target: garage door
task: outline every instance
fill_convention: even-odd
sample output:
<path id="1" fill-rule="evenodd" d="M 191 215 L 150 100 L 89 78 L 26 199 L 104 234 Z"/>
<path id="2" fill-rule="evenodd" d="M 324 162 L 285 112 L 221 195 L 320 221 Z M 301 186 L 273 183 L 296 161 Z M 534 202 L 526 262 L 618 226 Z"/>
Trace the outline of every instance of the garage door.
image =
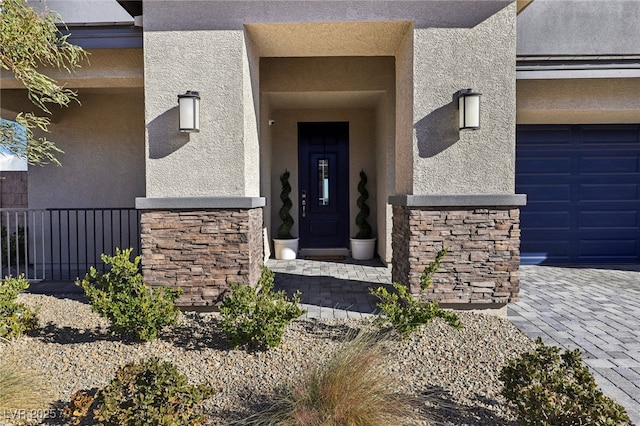
<path id="1" fill-rule="evenodd" d="M 640 125 L 605 126 L 601 125 L 583 125 L 579 126 L 519 126 L 517 131 L 516 192 L 527 194 L 527 205 L 521 211 L 521 251 L 523 264 L 542 264 L 627 263 L 640 261 L 640 199 L 639 195 L 640 173 Z"/>

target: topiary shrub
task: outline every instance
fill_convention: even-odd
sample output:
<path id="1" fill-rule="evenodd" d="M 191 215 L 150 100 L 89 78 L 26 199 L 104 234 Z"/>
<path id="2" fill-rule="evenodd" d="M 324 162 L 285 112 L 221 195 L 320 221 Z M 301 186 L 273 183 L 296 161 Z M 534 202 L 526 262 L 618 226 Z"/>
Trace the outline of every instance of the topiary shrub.
<path id="1" fill-rule="evenodd" d="M 291 235 L 290 231 L 294 223 L 294 218 L 289 214 L 293 204 L 289 196 L 291 192 L 291 186 L 289 182 L 290 173 L 286 170 L 280 177 L 282 188 L 280 196 L 283 205 L 279 211 L 279 216 L 282 222 L 278 229 L 277 233 L 278 239 L 291 239 L 295 238 Z"/>
<path id="2" fill-rule="evenodd" d="M 140 340 L 149 341 L 157 338 L 159 330 L 164 327 L 176 325 L 179 311 L 173 304 L 182 294 L 181 289 L 165 288 L 150 289 L 143 282 L 139 267 L 140 257 L 138 256 L 131 263 L 130 258 L 132 249 L 121 250 L 116 247 L 116 256 L 101 255 L 102 261 L 111 267 L 109 273 L 99 273 L 93 266 L 83 280 L 76 282 L 84 291 L 94 311 L 110 320 L 112 330 L 121 335 L 132 336 Z"/>
<path id="3" fill-rule="evenodd" d="M 208 385 L 190 385 L 186 376 L 180 374 L 171 362 L 162 362 L 157 358 L 152 358 L 146 361 L 128 364 L 117 371 L 116 376 L 106 387 L 98 391 L 78 392 L 73 395 L 69 407 L 64 411 L 67 417 L 73 419 L 76 424 L 86 423 L 107 426 L 130 425 L 202 425 L 206 417 L 196 410 L 197 405 L 214 394 L 214 389 Z"/>
<path id="4" fill-rule="evenodd" d="M 457 329 L 463 328 L 458 316 L 454 313 L 440 308 L 436 301 L 430 301 L 426 302 L 415 297 L 409 293 L 406 286 L 398 283 L 393 283 L 395 292 L 390 292 L 385 288 L 370 289 L 370 293 L 381 301 L 376 304 L 383 312 L 375 321 L 381 326 L 389 322 L 395 330 L 404 339 L 408 338 L 412 333 L 418 330 L 421 325 L 429 323 L 433 318 L 441 318 L 451 326 Z M 448 249 L 444 248 L 437 253 L 435 260 L 425 267 L 420 282 L 422 291 L 426 290 L 431 284 L 431 275 L 438 270 L 441 260 L 447 253 Z"/>
<path id="5" fill-rule="evenodd" d="M 545 346 L 539 337 L 536 342 L 537 346 L 534 351 L 523 354 L 518 358 L 510 361 L 501 371 L 499 378 L 504 384 L 502 394 L 515 409 L 520 425 L 556 426 L 599 425 L 619 425 L 628 423 L 629 419 L 624 408 L 606 396 L 598 389 L 593 376 L 582 362 L 579 350 L 560 352 L 560 348 Z"/>
<path id="6" fill-rule="evenodd" d="M 0 283 L 0 337 L 8 339 L 16 337 L 31 330 L 37 326 L 37 316 L 36 312 L 23 304 L 16 301 L 19 292 L 27 289 L 30 285 L 23 274 L 16 278 L 8 276 Z"/>
<path id="7" fill-rule="evenodd" d="M 273 292 L 274 273 L 264 266 L 257 286 L 259 290 L 247 285 L 231 284 L 232 295 L 224 299 L 220 308 L 222 328 L 228 338 L 236 347 L 246 345 L 251 349 L 259 350 L 279 346 L 286 327 L 291 321 L 305 312 L 299 307 L 301 292 L 296 292 L 290 301 L 284 291 Z"/>
<path id="8" fill-rule="evenodd" d="M 355 221 L 359 230 L 355 237 L 357 239 L 371 239 L 372 229 L 366 218 L 370 215 L 370 209 L 366 202 L 369 197 L 369 193 L 366 189 L 367 179 L 365 172 L 361 169 L 360 176 L 360 181 L 357 188 L 360 194 L 359 198 L 357 200 L 357 205 L 360 210 L 356 217 Z"/>

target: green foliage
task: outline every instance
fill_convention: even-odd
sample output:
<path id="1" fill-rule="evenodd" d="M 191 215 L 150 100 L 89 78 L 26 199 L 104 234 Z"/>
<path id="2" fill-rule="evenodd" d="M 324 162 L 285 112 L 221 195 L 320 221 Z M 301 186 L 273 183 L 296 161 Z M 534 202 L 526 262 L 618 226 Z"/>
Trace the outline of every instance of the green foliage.
<path id="1" fill-rule="evenodd" d="M 407 290 L 406 286 L 398 283 L 392 283 L 396 292 L 390 292 L 383 287 L 370 290 L 373 295 L 377 297 L 380 301 L 377 305 L 384 313 L 384 319 L 381 319 L 382 323 L 389 321 L 402 338 L 406 339 L 422 325 L 428 323 L 435 318 L 441 318 L 446 321 L 449 325 L 457 329 L 463 328 L 457 315 L 451 312 L 440 308 L 436 301 L 425 302 L 418 299 L 411 295 Z"/>
<path id="2" fill-rule="evenodd" d="M 598 388 L 592 375 L 582 361 L 579 350 L 560 352 L 560 348 L 547 346 L 538 337 L 535 351 L 523 354 L 518 358 L 510 361 L 502 370 L 499 377 L 504 384 L 502 395 L 514 406 L 521 425 L 559 426 L 590 425 L 598 426 L 627 424 L 629 420 L 624 408 L 603 394 Z"/>
<path id="3" fill-rule="evenodd" d="M 428 323 L 435 318 L 440 318 L 456 329 L 463 328 L 458 316 L 452 312 L 441 309 L 436 301 L 424 301 L 411 295 L 406 286 L 398 283 L 392 283 L 396 292 L 390 292 L 385 288 L 370 289 L 370 293 L 377 297 L 380 301 L 377 305 L 385 315 L 377 317 L 377 321 L 380 325 L 390 322 L 393 327 L 405 340 L 422 325 Z M 421 277 L 421 292 L 427 289 L 431 283 L 431 276 L 439 267 L 441 260 L 448 252 L 445 247 L 437 253 L 435 260 L 426 267 Z"/>
<path id="4" fill-rule="evenodd" d="M 35 312 L 23 304 L 16 301 L 19 292 L 25 290 L 29 287 L 29 282 L 26 280 L 24 275 L 20 275 L 17 279 L 8 275 L 0 284 L 0 337 L 8 339 L 19 336 L 24 333 L 31 330 L 37 326 L 37 317 Z"/>
<path id="5" fill-rule="evenodd" d="M 139 339 L 147 341 L 155 339 L 158 335 L 158 331 L 163 327 L 176 325 L 179 311 L 173 304 L 182 294 L 181 289 L 165 288 L 150 289 L 143 282 L 139 267 L 140 259 L 139 255 L 131 263 L 130 258 L 132 249 L 121 250 L 116 247 L 116 256 L 101 255 L 102 261 L 111 267 L 110 271 L 104 274 L 97 272 L 93 266 L 82 281 L 76 282 L 84 291 L 94 311 L 110 320 L 113 331 L 122 335 L 131 335 Z"/>
<path id="6" fill-rule="evenodd" d="M 420 283 L 421 290 L 423 291 L 430 287 L 432 283 L 432 275 L 439 270 L 442 260 L 446 255 L 449 249 L 445 247 L 439 250 L 434 261 L 427 265 L 424 270 L 421 276 Z"/>
<path id="7" fill-rule="evenodd" d="M 264 266 L 258 284 L 259 291 L 248 285 L 231 284 L 232 295 L 224 299 L 220 308 L 222 328 L 229 339 L 235 346 L 247 345 L 252 349 L 265 349 L 269 347 L 277 347 L 280 343 L 286 327 L 290 322 L 305 312 L 298 305 L 300 301 L 300 291 L 296 292 L 290 301 L 284 291 L 273 292 L 274 273 Z"/>
<path id="8" fill-rule="evenodd" d="M 357 200 L 357 205 L 360 210 L 355 220 L 359 230 L 355 237 L 357 239 L 370 239 L 371 237 L 372 229 L 366 218 L 370 215 L 370 209 L 366 202 L 369 197 L 369 193 L 366 189 L 367 177 L 364 171 L 361 169 L 360 176 L 360 181 L 358 185 L 358 190 L 360 194 L 359 198 Z"/>
<path id="9" fill-rule="evenodd" d="M 27 90 L 29 100 L 43 111 L 50 114 L 48 103 L 66 107 L 71 101 L 77 100 L 75 92 L 59 84 L 54 80 L 38 70 L 41 65 L 71 71 L 78 68 L 87 55 L 83 49 L 68 42 L 68 35 L 62 36 L 57 25 L 61 20 L 59 15 L 51 11 L 40 12 L 28 6 L 26 0 L 3 0 L 0 12 L 0 68 L 12 72 L 16 79 L 23 83 Z M 50 121 L 48 117 L 40 117 L 30 113 L 19 113 L 15 121 L 26 128 L 26 141 L 22 142 L 16 136 L 14 127 L 4 122 L 0 122 L 0 144 L 12 152 L 27 159 L 30 164 L 59 163 L 55 155 L 61 151 L 45 138 L 36 138 L 33 133 L 34 128 L 46 132 Z"/>
<path id="10" fill-rule="evenodd" d="M 36 137 L 34 131 L 38 131 L 42 133 L 47 133 L 50 120 L 48 117 L 40 117 L 29 112 L 25 113 L 21 112 L 17 114 L 14 120 L 19 126 L 22 129 L 23 133 L 18 132 L 15 124 L 7 120 L 0 120 L 0 145 L 12 153 L 21 158 L 26 158 L 29 164 L 36 165 L 44 165 L 50 163 L 61 165 L 55 156 L 59 153 L 64 153 L 55 144 L 44 137 Z"/>
<path id="11" fill-rule="evenodd" d="M 108 426 L 128 425 L 132 426 L 161 425 L 202 425 L 206 417 L 196 411 L 197 405 L 214 394 L 214 389 L 207 385 L 190 385 L 186 376 L 180 374 L 171 362 L 162 362 L 157 358 L 152 358 L 146 361 L 128 364 L 117 371 L 116 376 L 104 389 L 94 392 L 79 392 L 74 394 L 69 408 L 65 410 L 66 415 L 75 420 L 76 425 L 86 420 L 92 424 Z"/>
<path id="12" fill-rule="evenodd" d="M 335 351 L 327 361 L 314 367 L 309 374 L 278 400 L 267 410 L 236 423 L 240 425 L 282 425 L 296 425 L 337 426 L 341 425 L 362 426 L 393 425 L 406 424 L 407 418 L 411 416 L 411 409 L 407 396 L 398 394 L 395 378 L 386 371 L 386 361 L 387 351 L 382 343 L 384 336 L 368 333 L 361 333 Z"/>
<path id="13" fill-rule="evenodd" d="M 280 177 L 280 179 L 282 186 L 282 190 L 280 196 L 283 205 L 279 211 L 279 216 L 282 222 L 277 232 L 278 239 L 291 239 L 295 238 L 291 235 L 290 231 L 294 223 L 293 217 L 289 214 L 292 207 L 292 202 L 289 196 L 291 189 L 289 182 L 290 173 L 286 170 Z"/>
<path id="14" fill-rule="evenodd" d="M 0 229 L 0 246 L 2 247 L 1 254 L 2 265 L 6 266 L 10 264 L 12 265 L 16 265 L 19 259 L 21 265 L 24 265 L 28 253 L 25 248 L 25 227 L 18 227 L 16 232 L 15 228 L 8 234 L 8 246 L 7 243 L 7 228 L 3 225 Z"/>

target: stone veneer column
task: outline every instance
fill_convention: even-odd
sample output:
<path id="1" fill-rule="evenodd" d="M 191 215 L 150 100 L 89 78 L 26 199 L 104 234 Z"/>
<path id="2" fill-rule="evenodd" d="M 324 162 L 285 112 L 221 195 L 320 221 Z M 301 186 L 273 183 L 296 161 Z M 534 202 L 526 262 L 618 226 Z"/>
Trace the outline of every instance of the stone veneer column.
<path id="1" fill-rule="evenodd" d="M 392 280 L 408 286 L 413 294 L 420 291 L 420 277 L 425 267 L 434 260 L 437 252 L 444 247 L 448 247 L 448 254 L 443 258 L 440 269 L 433 277 L 433 284 L 427 291 L 428 297 L 444 304 L 504 304 L 518 300 L 520 251 L 519 207 L 527 202 L 525 195 L 464 195 L 442 196 L 410 196 L 390 196 L 390 202 L 393 206 L 392 259 Z"/>
<path id="2" fill-rule="evenodd" d="M 220 303 L 232 282 L 255 285 L 259 276 L 264 257 L 263 248 L 263 198 L 140 198 L 136 200 L 136 207 L 141 210 L 141 246 L 143 278 L 148 285 L 179 287 L 183 289 L 183 294 L 176 304 L 183 306 L 210 306 Z"/>

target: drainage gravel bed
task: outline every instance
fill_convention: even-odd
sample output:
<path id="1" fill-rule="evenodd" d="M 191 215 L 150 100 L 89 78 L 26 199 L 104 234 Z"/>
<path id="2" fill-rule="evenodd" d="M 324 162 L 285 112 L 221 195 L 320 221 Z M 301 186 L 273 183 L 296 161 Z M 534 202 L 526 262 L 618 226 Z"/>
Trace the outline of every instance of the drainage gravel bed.
<path id="1" fill-rule="evenodd" d="M 329 357 L 332 352 L 338 350 L 349 334 L 371 326 L 368 320 L 296 320 L 288 327 L 280 347 L 264 352 L 253 353 L 231 347 L 218 327 L 218 313 L 181 313 L 180 325 L 172 330 L 165 330 L 156 341 L 144 343 L 126 341 L 109 333 L 107 321 L 91 311 L 79 295 L 59 296 L 20 294 L 19 301 L 38 308 L 39 327 L 30 334 L 8 342 L 0 342 L 0 355 L 4 362 L 19 363 L 39 371 L 52 391 L 54 400 L 64 404 L 75 391 L 104 386 L 110 381 L 118 367 L 130 362 L 155 356 L 173 363 L 194 383 L 208 382 L 216 388 L 216 394 L 202 405 L 210 425 L 225 425 L 265 408 L 279 390 L 304 378 L 311 368 Z M 485 315 L 461 312 L 460 316 L 464 326 L 462 330 L 456 330 L 436 319 L 406 341 L 385 340 L 388 355 L 384 362 L 389 375 L 396 380 L 398 392 L 415 402 L 413 412 L 407 414 L 406 424 L 471 425 L 513 424 L 513 417 L 500 393 L 499 371 L 508 360 L 534 348 L 533 342 L 519 331 L 506 319 Z M 60 419 L 54 419 L 53 424 L 64 424 Z"/>

